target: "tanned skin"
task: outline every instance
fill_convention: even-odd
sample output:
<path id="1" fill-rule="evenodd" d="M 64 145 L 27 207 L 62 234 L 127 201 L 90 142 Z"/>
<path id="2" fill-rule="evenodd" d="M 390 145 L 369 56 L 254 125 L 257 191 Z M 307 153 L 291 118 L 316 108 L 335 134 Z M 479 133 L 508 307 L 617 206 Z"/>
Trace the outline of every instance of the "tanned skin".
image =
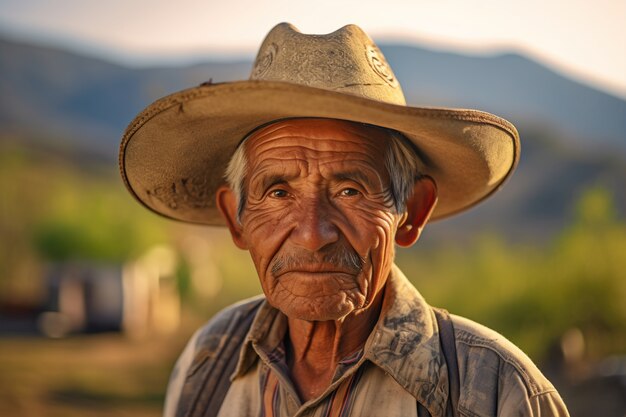
<path id="1" fill-rule="evenodd" d="M 231 189 L 223 185 L 217 192 L 217 203 L 237 246 L 250 252 L 268 302 L 288 317 L 288 330 L 285 342 L 291 377 L 303 402 L 320 396 L 330 384 L 339 361 L 363 347 L 380 315 L 385 285 L 394 260 L 394 243 L 405 248 L 415 244 L 437 201 L 436 185 L 428 176 L 415 181 L 413 194 L 404 213 L 396 213 L 384 159 L 388 137 L 383 130 L 343 121 L 326 119 L 291 119 L 266 126 L 249 137 L 244 144 L 248 162 L 245 181 L 246 199 L 241 221 L 237 221 L 237 200 Z"/>

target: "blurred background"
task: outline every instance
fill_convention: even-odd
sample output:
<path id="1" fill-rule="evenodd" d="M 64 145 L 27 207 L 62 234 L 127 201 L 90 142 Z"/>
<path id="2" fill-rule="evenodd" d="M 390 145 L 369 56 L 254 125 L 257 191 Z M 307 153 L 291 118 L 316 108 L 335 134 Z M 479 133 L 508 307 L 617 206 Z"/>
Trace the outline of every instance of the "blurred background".
<path id="1" fill-rule="evenodd" d="M 348 23 L 358 23 L 376 40 L 401 82 L 410 105 L 477 108 L 498 114 L 517 124 L 522 140 L 522 157 L 517 171 L 500 192 L 468 213 L 430 226 L 414 249 L 400 251 L 397 262 L 430 303 L 479 321 L 501 332 L 528 353 L 559 388 L 573 416 L 626 416 L 626 50 L 626 3 L 619 1 L 476 1 L 315 1 L 156 1 L 0 0 L 0 415 L 41 416 L 159 416 L 170 369 L 190 334 L 220 308 L 261 291 L 247 253 L 236 250 L 224 230 L 183 225 L 159 217 L 138 205 L 122 186 L 117 169 L 117 151 L 123 130 L 137 113 L 158 97 L 210 80 L 214 82 L 247 79 L 257 46 L 275 23 L 288 20 L 307 33 L 328 33 Z"/>

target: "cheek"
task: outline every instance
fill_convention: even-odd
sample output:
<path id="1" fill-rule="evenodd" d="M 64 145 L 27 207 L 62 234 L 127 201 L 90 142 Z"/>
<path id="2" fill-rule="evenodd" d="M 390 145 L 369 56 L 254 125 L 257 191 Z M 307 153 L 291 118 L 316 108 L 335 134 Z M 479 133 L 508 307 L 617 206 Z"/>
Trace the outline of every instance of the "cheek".
<path id="1" fill-rule="evenodd" d="M 266 293 L 273 288 L 274 284 L 270 279 L 271 275 L 267 273 L 269 264 L 276 253 L 282 245 L 290 232 L 289 222 L 291 221 L 288 210 L 275 207 L 263 207 L 257 204 L 251 204 L 246 207 L 242 220 L 243 234 L 249 247 L 249 251 L 261 282 L 262 287 Z"/>
<path id="2" fill-rule="evenodd" d="M 378 241 L 378 245 L 372 252 L 373 271 L 372 278 L 372 286 L 376 292 L 382 287 L 387 278 L 394 260 L 395 253 L 394 238 L 397 225 L 394 218 L 388 212 L 384 212 L 378 219 L 376 227 L 376 233 Z"/>
<path id="3" fill-rule="evenodd" d="M 353 210 L 346 218 L 351 220 L 348 226 L 344 228 L 348 239 L 358 253 L 368 260 L 362 276 L 362 287 L 369 303 L 375 296 L 384 284 L 392 266 L 395 252 L 394 239 L 399 217 L 387 210 L 381 210 L 379 205 L 363 206 L 358 210 Z"/>
<path id="4" fill-rule="evenodd" d="M 262 204 L 248 203 L 244 211 L 242 218 L 242 224 L 246 233 L 252 236 L 258 235 L 258 234 L 269 230 L 278 228 L 280 223 L 289 212 L 284 207 Z"/>
<path id="5" fill-rule="evenodd" d="M 388 252 L 393 249 L 394 236 L 397 226 L 397 216 L 386 210 L 381 210 L 379 205 L 370 204 L 348 212 L 344 213 L 345 225 L 344 229 L 348 237 L 353 243 L 357 252 L 363 256 L 372 256 L 377 257 Z"/>

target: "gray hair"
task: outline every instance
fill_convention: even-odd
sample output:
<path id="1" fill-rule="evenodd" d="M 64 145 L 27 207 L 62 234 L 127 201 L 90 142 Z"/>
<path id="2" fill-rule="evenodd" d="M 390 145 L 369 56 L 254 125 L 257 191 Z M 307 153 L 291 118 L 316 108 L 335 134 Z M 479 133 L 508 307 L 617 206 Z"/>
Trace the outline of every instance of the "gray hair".
<path id="1" fill-rule="evenodd" d="M 417 152 L 412 143 L 401 133 L 391 130 L 387 130 L 390 138 L 385 157 L 385 166 L 390 177 L 391 191 L 395 209 L 397 213 L 405 213 L 407 200 L 412 196 L 415 181 L 421 176 L 418 165 L 418 157 Z M 248 163 L 244 148 L 245 138 L 232 155 L 225 173 L 225 179 L 235 194 L 237 202 L 237 220 L 240 221 L 245 206 L 245 202 L 247 198 L 244 183 Z"/>

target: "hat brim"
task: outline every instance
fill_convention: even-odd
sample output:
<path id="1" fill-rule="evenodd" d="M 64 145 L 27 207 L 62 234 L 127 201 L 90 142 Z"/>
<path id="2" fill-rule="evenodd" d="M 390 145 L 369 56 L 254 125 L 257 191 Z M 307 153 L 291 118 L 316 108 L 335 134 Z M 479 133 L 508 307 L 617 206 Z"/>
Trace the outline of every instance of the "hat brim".
<path id="1" fill-rule="evenodd" d="M 204 85 L 179 92 L 163 98 L 150 105 L 131 122 L 124 135 L 120 149 L 120 169 L 125 185 L 138 201 L 155 212 L 169 218 L 194 223 L 219 226 L 225 225 L 215 205 L 215 192 L 225 181 L 223 176 L 229 160 L 241 140 L 257 127 L 281 119 L 301 117 L 331 118 L 371 124 L 399 131 L 415 144 L 421 160 L 422 173 L 435 179 L 438 190 L 438 202 L 431 219 L 435 220 L 445 218 L 468 209 L 493 194 L 512 173 L 519 159 L 519 138 L 515 127 L 507 121 L 491 114 L 476 110 L 410 107 L 385 103 L 343 93 L 282 82 L 258 81 L 236 82 Z"/>

